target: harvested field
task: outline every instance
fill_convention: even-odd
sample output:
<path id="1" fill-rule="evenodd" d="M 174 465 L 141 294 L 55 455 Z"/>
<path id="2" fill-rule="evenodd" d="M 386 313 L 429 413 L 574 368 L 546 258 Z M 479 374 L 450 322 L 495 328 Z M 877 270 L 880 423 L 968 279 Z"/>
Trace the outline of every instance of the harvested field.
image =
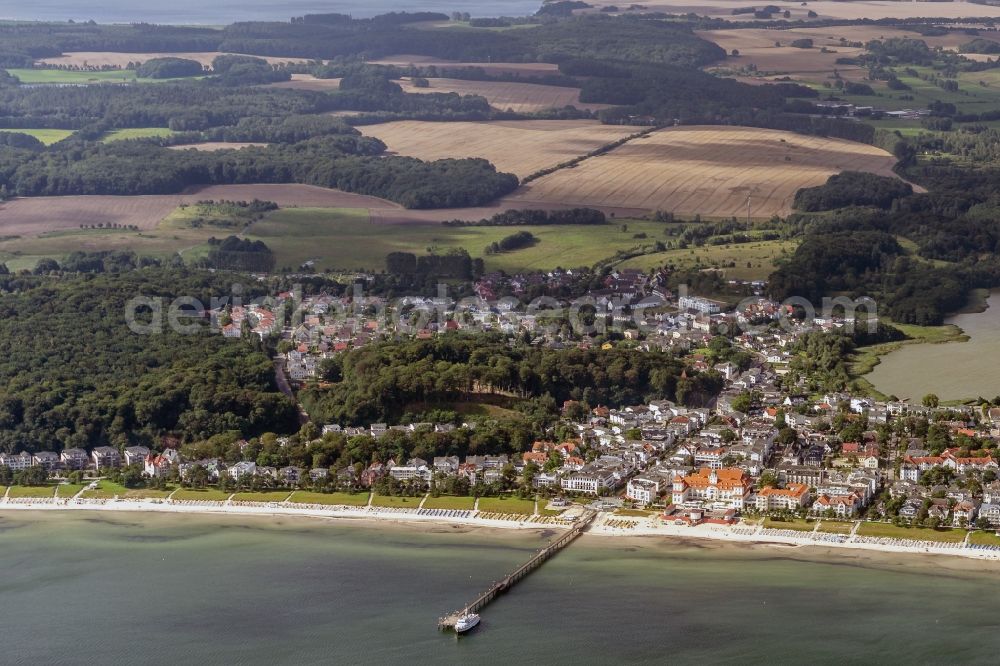
<path id="1" fill-rule="evenodd" d="M 721 217 L 747 214 L 747 195 L 751 198 L 751 213 L 755 218 L 789 213 L 795 192 L 800 188 L 822 184 L 830 175 L 846 170 L 861 170 L 892 177 L 895 158 L 883 150 L 861 143 L 799 135 L 789 132 L 738 127 L 693 126 L 666 129 L 630 142 L 607 154 L 587 160 L 574 168 L 561 170 L 524 185 L 507 200 L 525 207 L 551 202 L 589 206 L 614 206 Z"/>
<path id="2" fill-rule="evenodd" d="M 129 62 L 136 63 L 141 63 L 153 58 L 168 57 L 178 57 L 198 61 L 204 66 L 210 66 L 214 58 L 225 53 L 219 52 L 185 52 L 127 53 L 109 52 L 81 51 L 79 52 L 67 52 L 60 56 L 38 59 L 38 63 L 62 66 L 79 67 L 102 67 L 109 66 L 125 68 Z M 265 59 L 270 63 L 301 63 L 310 61 L 304 58 L 288 57 L 252 56 Z"/>
<path id="3" fill-rule="evenodd" d="M 396 204 L 377 198 L 307 185 L 291 184 L 261 184 L 257 185 L 218 185 L 193 189 L 182 194 L 166 195 L 119 196 L 108 195 L 17 198 L 0 204 L 0 236 L 36 236 L 50 232 L 79 229 L 81 225 L 113 224 L 134 225 L 143 230 L 151 229 L 179 205 L 204 200 L 250 200 L 254 198 L 273 201 L 284 207 L 338 207 L 371 208 L 383 210 L 388 214 L 403 209 Z"/>
<path id="4" fill-rule="evenodd" d="M 536 121 L 441 122 L 403 121 L 361 127 L 363 133 L 381 139 L 394 153 L 426 160 L 449 158 L 481 157 L 490 161 L 501 171 L 513 173 L 522 178 L 539 170 L 557 165 L 636 132 L 636 128 L 607 125 L 588 120 L 540 120 Z"/>
<path id="5" fill-rule="evenodd" d="M 558 73 L 558 65 L 550 63 L 506 63 L 502 62 L 490 63 L 463 62 L 447 60 L 428 56 L 404 54 L 383 57 L 379 59 L 370 61 L 372 64 L 391 65 L 402 67 L 407 67 L 412 65 L 422 67 L 436 67 L 442 69 L 477 68 L 492 74 L 516 74 L 523 77 L 540 76 Z"/>
<path id="6" fill-rule="evenodd" d="M 198 143 L 171 146 L 167 147 L 172 150 L 192 150 L 205 151 L 236 150 L 249 147 L 265 147 L 270 144 L 257 142 L 202 142 Z"/>
<path id="7" fill-rule="evenodd" d="M 454 92 L 463 95 L 478 95 L 487 99 L 491 106 L 504 111 L 509 109 L 515 112 L 527 113 L 568 106 L 594 111 L 612 107 L 606 104 L 586 104 L 579 101 L 579 89 L 575 88 L 515 82 L 473 81 L 443 78 L 430 79 L 430 87 L 422 88 L 413 86 L 407 79 L 398 81 L 405 92 L 420 93 Z"/>
<path id="8" fill-rule="evenodd" d="M 961 1 L 951 2 L 924 2 L 881 0 L 849 1 L 831 0 L 811 0 L 807 3 L 782 1 L 762 3 L 758 5 L 774 5 L 782 11 L 789 10 L 792 20 L 818 20 L 831 18 L 852 20 L 863 19 L 900 18 L 1000 18 L 1000 8 Z M 733 18 L 732 9 L 754 5 L 733 0 L 650 0 L 642 3 L 646 10 L 680 14 L 691 12 L 704 16 Z M 595 3 L 595 8 L 616 4 L 611 0 L 603 0 Z M 737 16 L 737 20 L 754 20 L 751 14 Z M 812 19 L 807 16 L 809 10 L 816 12 L 818 16 Z"/>
<path id="9" fill-rule="evenodd" d="M 284 88 L 325 92 L 333 90 L 339 90 L 341 78 L 323 79 L 317 78 L 309 74 L 302 74 L 296 73 L 291 75 L 291 80 L 287 81 L 268 84 L 267 87 L 274 88 Z"/>

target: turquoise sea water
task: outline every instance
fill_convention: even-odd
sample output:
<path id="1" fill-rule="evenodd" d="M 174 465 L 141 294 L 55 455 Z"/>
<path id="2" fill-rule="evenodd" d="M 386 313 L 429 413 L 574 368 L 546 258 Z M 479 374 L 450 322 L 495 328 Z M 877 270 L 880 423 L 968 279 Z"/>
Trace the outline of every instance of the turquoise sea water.
<path id="1" fill-rule="evenodd" d="M 585 536 L 484 611 L 482 627 L 462 639 L 435 630 L 437 615 L 456 607 L 525 558 L 545 537 L 539 532 L 485 532 L 443 527 L 411 529 L 289 519 L 101 513 L 0 514 L 0 620 L 3 664 L 240 664 L 693 663 L 900 663 L 915 664 L 996 663 L 1000 648 L 1000 573 L 952 571 L 938 559 L 878 557 L 854 552 L 803 562 L 804 551 L 675 544 L 659 539 L 617 540 Z"/>
<path id="2" fill-rule="evenodd" d="M 169 3 L 123 0 L 105 0 L 97 3 L 78 0 L 38 0 L 34 2 L 0 2 L 0 20 L 39 20 L 44 21 L 93 20 L 99 23 L 118 23 L 143 22 L 194 25 L 224 25 L 239 21 L 276 20 L 285 21 L 292 17 L 312 13 L 346 13 L 360 19 L 394 11 L 436 11 L 448 14 L 454 11 L 468 12 L 475 17 L 504 16 L 523 16 L 533 14 L 541 5 L 541 0 L 382 0 L 364 3 L 353 0 L 293 0 L 289 2 L 277 2 L 273 0 L 222 0 L 215 2 L 197 2 L 193 0 L 177 0 Z"/>

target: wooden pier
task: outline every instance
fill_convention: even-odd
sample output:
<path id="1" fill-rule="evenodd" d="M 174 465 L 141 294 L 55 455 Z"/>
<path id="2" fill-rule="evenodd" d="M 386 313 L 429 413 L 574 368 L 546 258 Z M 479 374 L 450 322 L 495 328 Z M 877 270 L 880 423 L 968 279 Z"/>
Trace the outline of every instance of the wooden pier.
<path id="1" fill-rule="evenodd" d="M 551 543 L 538 551 L 526 562 L 508 575 L 496 582 L 487 590 L 462 609 L 449 614 L 439 619 L 438 626 L 439 630 L 454 630 L 458 618 L 465 614 L 476 613 L 491 602 L 500 594 L 509 590 L 518 582 L 576 539 L 593 521 L 597 514 L 593 511 L 589 511 L 576 522 L 569 530 Z"/>

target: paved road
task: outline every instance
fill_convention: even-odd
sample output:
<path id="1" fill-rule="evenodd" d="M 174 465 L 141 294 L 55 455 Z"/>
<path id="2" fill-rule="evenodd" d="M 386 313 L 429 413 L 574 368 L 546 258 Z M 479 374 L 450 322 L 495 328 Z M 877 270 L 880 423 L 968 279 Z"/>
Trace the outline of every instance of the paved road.
<path id="1" fill-rule="evenodd" d="M 300 424 L 305 424 L 310 420 L 308 415 L 302 405 L 298 402 L 287 377 L 284 364 L 281 359 L 274 359 L 275 376 L 277 385 L 280 391 L 295 401 L 299 414 Z"/>

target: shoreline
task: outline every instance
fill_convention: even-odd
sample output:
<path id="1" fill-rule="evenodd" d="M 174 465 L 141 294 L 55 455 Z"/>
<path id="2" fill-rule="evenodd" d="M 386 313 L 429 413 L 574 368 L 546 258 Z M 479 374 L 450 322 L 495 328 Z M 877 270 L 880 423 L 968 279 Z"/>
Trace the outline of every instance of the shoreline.
<path id="1" fill-rule="evenodd" d="M 143 512 L 216 516 L 295 517 L 412 527 L 430 525 L 500 530 L 567 530 L 573 525 L 572 521 L 543 516 L 514 515 L 485 517 L 474 511 L 405 509 L 248 502 L 186 502 L 154 500 L 38 499 L 4 499 L 0 500 L 0 512 L 60 511 L 64 512 L 83 511 L 132 513 Z M 948 542 L 914 541 L 907 543 L 894 539 L 821 532 L 803 532 L 737 524 L 733 526 L 706 524 L 691 526 L 665 523 L 657 517 L 639 519 L 603 514 L 582 534 L 596 539 L 635 540 L 647 540 L 659 537 L 672 544 L 693 544 L 706 541 L 719 545 L 725 544 L 787 552 L 792 550 L 823 555 L 860 555 L 859 551 L 895 555 L 932 557 L 937 562 L 959 558 L 965 562 L 1000 562 L 1000 548 L 970 546 L 967 542 Z"/>

